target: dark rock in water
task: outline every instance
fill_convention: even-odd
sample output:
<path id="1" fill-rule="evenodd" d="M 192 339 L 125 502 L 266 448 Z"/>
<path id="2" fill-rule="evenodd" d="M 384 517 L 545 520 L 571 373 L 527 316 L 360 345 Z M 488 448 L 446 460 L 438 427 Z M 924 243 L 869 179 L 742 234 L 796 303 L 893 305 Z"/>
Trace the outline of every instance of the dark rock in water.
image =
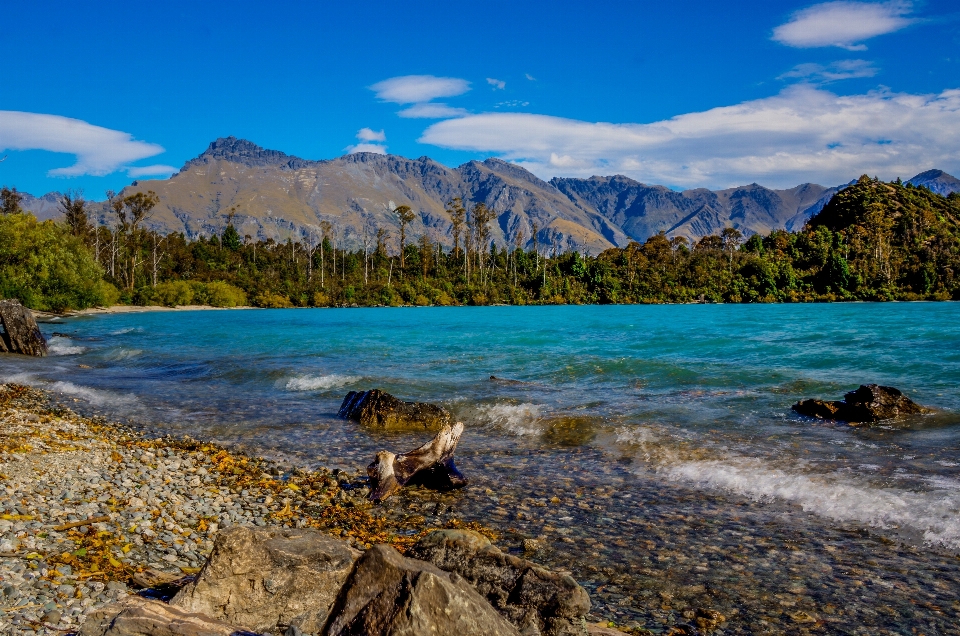
<path id="1" fill-rule="evenodd" d="M 525 634 L 541 634 L 545 636 L 583 636 L 587 635 L 585 619 L 591 605 L 588 593 L 569 576 L 550 571 L 531 562 L 512 555 L 504 554 L 479 533 L 463 530 L 439 530 L 429 534 L 408 551 L 407 556 L 429 562 L 441 569 L 458 574 L 475 586 L 494 608 Z"/>
<path id="2" fill-rule="evenodd" d="M 433 439 L 415 450 L 397 455 L 388 451 L 381 451 L 377 453 L 375 461 L 367 467 L 371 491 L 369 498 L 373 501 L 383 501 L 402 486 L 420 485 L 438 490 L 449 490 L 466 486 L 467 481 L 454 464 L 453 455 L 463 430 L 463 423 L 458 423 L 451 427 L 445 424 Z"/>
<path id="3" fill-rule="evenodd" d="M 460 575 L 442 571 L 432 564 L 401 556 L 392 546 L 376 545 L 360 558 L 337 597 L 323 632 L 324 636 L 392 636 L 428 634 L 459 636 L 519 636 L 517 629 L 505 619 Z"/>
<path id="4" fill-rule="evenodd" d="M 257 636 L 252 633 L 202 614 L 188 612 L 180 608 L 170 606 L 160 601 L 147 599 L 136 596 L 129 596 L 96 610 L 87 617 L 78 636 Z"/>
<path id="5" fill-rule="evenodd" d="M 931 410 L 917 404 L 905 396 L 897 388 L 871 384 L 861 386 L 857 389 L 846 394 L 843 401 L 827 401 L 815 399 L 802 400 L 792 406 L 792 410 L 802 415 L 848 422 L 853 424 L 862 423 L 870 423 L 895 418 L 902 415 L 927 413 Z"/>
<path id="6" fill-rule="evenodd" d="M 360 554 L 346 543 L 316 530 L 277 527 L 259 528 L 236 526 L 218 533 L 212 553 L 195 581 L 187 586 L 171 600 L 171 604 L 190 612 L 200 612 L 216 619 L 260 631 L 275 631 L 281 626 L 293 625 L 305 633 L 318 633 L 327 618 L 328 612 L 340 588 Z"/>
<path id="7" fill-rule="evenodd" d="M 452 420 L 450 414 L 446 409 L 432 404 L 415 402 L 405 402 L 379 389 L 374 389 L 369 391 L 349 392 L 341 405 L 338 415 L 343 418 L 353 420 L 370 427 L 385 429 L 437 430 Z"/>
<path id="8" fill-rule="evenodd" d="M 0 352 L 20 354 L 39 357 L 46 356 L 48 352 L 46 342 L 39 328 L 31 311 L 23 306 L 16 300 L 0 300 L 0 324 L 3 330 L 0 334 Z"/>

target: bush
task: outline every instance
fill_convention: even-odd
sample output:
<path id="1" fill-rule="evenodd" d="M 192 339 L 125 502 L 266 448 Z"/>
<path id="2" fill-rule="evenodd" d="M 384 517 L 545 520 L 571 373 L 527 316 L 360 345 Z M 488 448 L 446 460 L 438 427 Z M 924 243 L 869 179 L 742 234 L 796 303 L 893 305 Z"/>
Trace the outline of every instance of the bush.
<path id="1" fill-rule="evenodd" d="M 234 307 L 246 305 L 247 301 L 246 294 L 240 289 L 228 283 L 220 281 L 215 281 L 206 284 L 206 303 L 215 307 Z"/>
<path id="2" fill-rule="evenodd" d="M 102 280 L 103 271 L 91 252 L 80 239 L 73 236 L 63 227 L 51 221 L 38 222 L 32 214 L 24 213 L 0 215 L 0 298 L 16 298 L 27 307 L 38 310 L 61 311 L 113 304 L 116 300 L 116 289 Z"/>
<path id="3" fill-rule="evenodd" d="M 180 280 L 160 283 L 152 289 L 151 299 L 153 303 L 172 307 L 193 304 L 195 296 L 194 288 L 189 282 Z"/>
<path id="4" fill-rule="evenodd" d="M 254 303 L 256 306 L 266 308 L 288 308 L 293 306 L 289 298 L 283 295 L 273 293 L 268 291 L 264 291 L 255 298 Z"/>

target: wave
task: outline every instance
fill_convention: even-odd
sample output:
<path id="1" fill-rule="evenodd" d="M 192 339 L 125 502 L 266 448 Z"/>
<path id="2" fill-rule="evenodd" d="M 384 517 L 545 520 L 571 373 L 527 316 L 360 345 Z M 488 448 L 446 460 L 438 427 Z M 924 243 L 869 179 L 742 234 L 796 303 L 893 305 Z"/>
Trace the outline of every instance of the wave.
<path id="1" fill-rule="evenodd" d="M 136 349 L 117 348 L 117 349 L 109 351 L 104 354 L 104 359 L 110 361 L 117 361 L 124 360 L 136 357 L 142 354 L 144 350 Z"/>
<path id="2" fill-rule="evenodd" d="M 767 459 L 734 455 L 716 458 L 705 457 L 715 453 L 707 449 L 679 449 L 649 426 L 620 432 L 618 441 L 635 446 L 657 474 L 670 480 L 693 484 L 698 487 L 723 490 L 758 501 L 778 500 L 798 505 L 803 510 L 840 522 L 855 523 L 886 530 L 892 530 L 931 545 L 960 549 L 960 497 L 953 480 L 934 481 L 935 490 L 926 492 L 874 486 L 847 473 L 832 472 L 820 474 L 803 471 L 803 464 L 795 462 L 791 467 L 782 467 Z"/>
<path id="3" fill-rule="evenodd" d="M 75 396 L 95 405 L 102 406 L 109 405 L 130 404 L 136 402 L 136 397 L 131 394 L 117 394 L 106 391 L 100 390 L 78 385 L 68 381 L 58 381 L 49 386 L 50 390 L 68 395 Z"/>
<path id="4" fill-rule="evenodd" d="M 56 356 L 81 354 L 86 351 L 86 347 L 71 344 L 71 339 L 60 336 L 52 336 L 47 343 L 49 353 Z"/>
<path id="5" fill-rule="evenodd" d="M 516 435 L 522 436 L 537 435 L 543 432 L 541 411 L 543 406 L 527 403 L 515 404 L 506 404 L 477 405 L 475 416 L 477 420 L 496 426 Z"/>
<path id="6" fill-rule="evenodd" d="M 110 335 L 121 335 L 133 332 L 140 333 L 144 331 L 143 327 L 126 327 L 110 332 Z"/>
<path id="7" fill-rule="evenodd" d="M 288 379 L 284 385 L 287 390 L 294 391 L 315 391 L 335 388 L 353 384 L 360 381 L 363 377 L 335 374 L 328 375 L 303 375 Z"/>

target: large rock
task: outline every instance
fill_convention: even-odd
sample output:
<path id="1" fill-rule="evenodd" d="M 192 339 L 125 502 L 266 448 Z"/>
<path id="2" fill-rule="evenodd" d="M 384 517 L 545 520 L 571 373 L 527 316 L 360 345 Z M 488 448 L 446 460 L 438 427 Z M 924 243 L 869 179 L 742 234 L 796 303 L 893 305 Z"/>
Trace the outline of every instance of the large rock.
<path id="1" fill-rule="evenodd" d="M 429 562 L 443 570 L 459 574 L 472 584 L 498 611 L 527 636 L 583 636 L 587 635 L 585 617 L 591 607 L 588 593 L 569 576 L 550 571 L 524 559 L 502 553 L 483 536 L 468 530 L 439 530 L 429 534 L 408 551 L 408 556 Z"/>
<path id="2" fill-rule="evenodd" d="M 173 607 L 162 602 L 131 595 L 92 612 L 85 620 L 78 636 L 256 636 L 252 633 L 202 614 L 189 612 L 177 607 Z"/>
<path id="3" fill-rule="evenodd" d="M 450 413 L 446 409 L 432 404 L 416 402 L 405 402 L 379 389 L 358 392 L 352 391 L 347 394 L 338 413 L 340 417 L 353 420 L 372 428 L 400 430 L 438 430 L 445 424 L 449 425 L 451 421 Z"/>
<path id="4" fill-rule="evenodd" d="M 869 384 L 847 393 L 842 401 L 827 401 L 815 399 L 802 400 L 792 406 L 792 410 L 802 415 L 825 419 L 844 421 L 853 424 L 877 422 L 894 418 L 903 415 L 927 413 L 931 411 L 917 404 L 905 396 L 896 388 L 874 384 Z"/>
<path id="5" fill-rule="evenodd" d="M 517 629 L 492 608 L 489 604 L 473 587 L 457 574 L 444 572 L 431 564 L 402 556 L 391 546 L 376 545 L 365 553 L 357 563 L 339 594 L 322 633 L 326 636 L 417 636 L 433 634 L 440 636 L 519 636 Z"/>
<path id="6" fill-rule="evenodd" d="M 340 588 L 360 554 L 346 543 L 315 530 L 277 527 L 257 528 L 237 526 L 219 532 L 212 553 L 195 581 L 185 587 L 171 600 L 171 604 L 192 612 L 202 612 L 216 618 L 251 629 L 265 631 L 292 625 L 307 633 L 317 633 L 326 620 L 328 612 Z"/>
<path id="7" fill-rule="evenodd" d="M 46 342 L 39 328 L 31 311 L 20 304 L 17 300 L 0 300 L 0 326 L 2 330 L 0 334 L 0 352 L 9 353 L 15 353 L 39 357 L 46 356 L 48 352 Z"/>

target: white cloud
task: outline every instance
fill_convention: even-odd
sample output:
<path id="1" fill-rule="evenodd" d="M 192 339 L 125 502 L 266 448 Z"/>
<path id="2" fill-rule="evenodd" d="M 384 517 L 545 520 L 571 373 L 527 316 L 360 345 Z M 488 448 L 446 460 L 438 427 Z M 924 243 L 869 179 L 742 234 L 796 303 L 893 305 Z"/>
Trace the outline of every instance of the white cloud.
<path id="1" fill-rule="evenodd" d="M 852 50 L 864 50 L 867 46 L 857 43 L 870 38 L 900 30 L 915 21 L 906 17 L 912 10 L 912 2 L 893 0 L 880 3 L 870 2 L 836 1 L 814 5 L 793 14 L 788 22 L 775 28 L 772 39 L 786 45 L 801 48 L 836 46 Z"/>
<path id="2" fill-rule="evenodd" d="M 369 142 L 382 142 L 386 141 L 386 136 L 384 130 L 375 131 L 370 128 L 366 127 L 359 130 L 356 136 L 358 140 Z"/>
<path id="3" fill-rule="evenodd" d="M 532 74 L 526 73 L 528 74 L 525 74 L 526 79 L 527 79 L 531 81 L 536 81 L 536 78 L 531 75 Z"/>
<path id="4" fill-rule="evenodd" d="M 452 107 L 444 103 L 433 102 L 415 104 L 402 110 L 397 113 L 400 117 L 409 118 L 443 119 L 468 115 L 470 111 L 460 108 Z"/>
<path id="5" fill-rule="evenodd" d="M 366 143 L 355 144 L 346 148 L 349 154 L 361 153 L 362 152 L 367 152 L 379 154 L 386 154 L 387 147 L 382 145 Z"/>
<path id="6" fill-rule="evenodd" d="M 391 78 L 377 83 L 368 88 L 375 91 L 378 98 L 385 101 L 402 104 L 426 102 L 437 98 L 457 96 L 470 90 L 470 83 L 463 79 L 428 75 L 412 75 Z"/>
<path id="7" fill-rule="evenodd" d="M 813 63 L 799 64 L 789 71 L 781 75 L 778 79 L 799 79 L 805 81 L 824 83 L 855 78 L 873 77 L 880 70 L 867 60 L 853 59 L 855 60 L 842 60 L 834 62 L 825 66 Z"/>
<path id="8" fill-rule="evenodd" d="M 504 81 L 493 78 L 485 78 L 488 84 L 494 87 L 494 90 L 501 90 L 505 89 L 506 82 Z"/>
<path id="9" fill-rule="evenodd" d="M 179 169 L 175 167 L 167 165 L 161 165 L 142 166 L 135 166 L 127 168 L 128 177 L 137 178 L 145 176 L 163 176 L 165 177 L 177 172 Z"/>
<path id="10" fill-rule="evenodd" d="M 0 111 L 0 149 L 13 150 L 41 150 L 76 155 L 74 165 L 49 171 L 48 175 L 70 177 L 85 175 L 102 176 L 119 170 L 126 164 L 162 153 L 165 149 L 158 145 L 135 140 L 129 133 L 96 126 L 80 120 L 54 115 L 12 111 Z"/>
<path id="11" fill-rule="evenodd" d="M 756 181 L 775 187 L 790 187 L 809 180 L 827 185 L 841 184 L 863 173 L 889 178 L 908 175 L 933 165 L 949 171 L 960 169 L 960 90 L 947 90 L 937 95 L 919 95 L 881 91 L 842 97 L 804 83 L 789 87 L 776 96 L 684 115 L 649 124 L 592 123 L 543 115 L 519 113 L 485 113 L 436 123 L 427 128 L 419 141 L 447 148 L 495 153 L 507 160 L 520 163 L 542 177 L 621 173 L 641 181 L 678 186 L 728 187 Z"/>

